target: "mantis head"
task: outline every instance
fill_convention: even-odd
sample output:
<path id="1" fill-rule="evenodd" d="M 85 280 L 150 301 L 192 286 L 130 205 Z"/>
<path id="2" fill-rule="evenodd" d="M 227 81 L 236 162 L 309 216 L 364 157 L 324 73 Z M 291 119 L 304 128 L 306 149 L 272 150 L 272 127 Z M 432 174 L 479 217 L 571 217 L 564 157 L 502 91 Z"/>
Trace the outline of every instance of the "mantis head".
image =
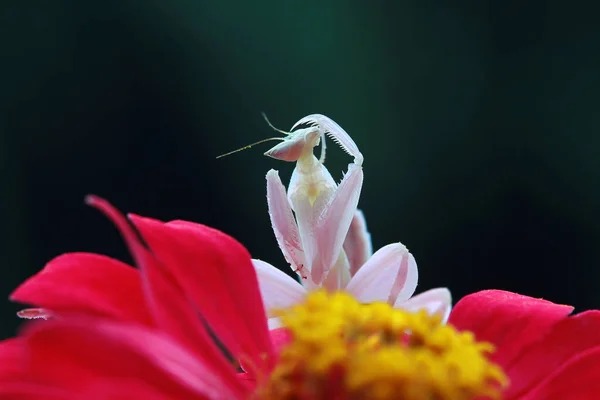
<path id="1" fill-rule="evenodd" d="M 283 161 L 294 162 L 298 161 L 303 156 L 312 155 L 313 148 L 319 145 L 321 134 L 318 127 L 307 127 L 309 128 L 299 129 L 293 132 L 286 132 L 280 131 L 287 135 L 282 142 L 265 152 L 264 155 Z"/>
<path id="2" fill-rule="evenodd" d="M 255 145 L 269 141 L 281 141 L 281 143 L 268 150 L 264 155 L 283 161 L 294 162 L 311 155 L 314 148 L 321 143 L 321 153 L 318 161 L 323 164 L 325 160 L 326 145 L 325 144 L 325 136 L 328 136 L 336 142 L 343 150 L 354 158 L 354 164 L 361 167 L 364 159 L 353 140 L 339 125 L 329 118 L 320 114 L 313 114 L 305 117 L 296 122 L 292 128 L 292 131 L 287 132 L 274 127 L 263 112 L 263 116 L 269 126 L 276 131 L 285 135 L 284 137 L 276 137 L 264 139 L 246 146 L 218 156 L 217 158 L 221 158 L 243 150 L 249 149 Z M 304 125 L 309 127 L 297 129 L 296 128 Z"/>

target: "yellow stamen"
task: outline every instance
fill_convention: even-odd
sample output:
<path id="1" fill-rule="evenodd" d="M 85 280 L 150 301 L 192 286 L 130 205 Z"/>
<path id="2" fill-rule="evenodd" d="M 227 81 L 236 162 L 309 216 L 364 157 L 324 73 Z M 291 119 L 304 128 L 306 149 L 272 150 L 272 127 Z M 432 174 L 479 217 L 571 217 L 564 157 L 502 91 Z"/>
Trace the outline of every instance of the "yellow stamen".
<path id="1" fill-rule="evenodd" d="M 423 312 L 413 313 L 394 309 L 386 303 L 361 304 L 349 295 L 341 292 L 329 294 L 321 290 L 310 294 L 304 303 L 279 313 L 283 323 L 290 330 L 292 341 L 283 348 L 274 371 L 259 387 L 256 393 L 257 399 L 365 399 L 384 400 L 391 399 L 414 400 L 465 400 L 481 398 L 501 399 L 501 392 L 508 382 L 501 368 L 487 360 L 487 354 L 494 350 L 492 344 L 476 342 L 472 333 L 459 331 L 448 325 L 443 325 L 439 317 L 430 316 Z"/>

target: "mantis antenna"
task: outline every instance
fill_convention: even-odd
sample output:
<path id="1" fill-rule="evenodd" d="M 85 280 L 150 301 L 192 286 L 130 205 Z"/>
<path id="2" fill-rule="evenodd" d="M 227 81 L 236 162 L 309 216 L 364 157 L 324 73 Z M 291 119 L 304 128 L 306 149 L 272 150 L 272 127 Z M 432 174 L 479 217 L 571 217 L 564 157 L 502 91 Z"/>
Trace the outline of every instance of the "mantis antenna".
<path id="1" fill-rule="evenodd" d="M 279 129 L 273 126 L 268 119 L 265 113 L 263 112 L 261 113 L 263 117 L 269 126 L 270 127 L 277 132 L 282 133 L 286 135 L 289 135 L 290 133 Z"/>
<path id="2" fill-rule="evenodd" d="M 244 150 L 249 149 L 255 145 L 270 141 L 284 141 L 284 138 L 274 137 L 273 138 L 269 138 L 261 140 L 245 146 L 241 148 L 237 149 L 221 155 L 217 156 L 216 159 L 222 158 L 230 155 Z"/>
<path id="3" fill-rule="evenodd" d="M 283 138 L 279 137 L 274 137 L 261 140 L 237 149 L 218 156 L 215 158 L 217 159 L 225 157 L 244 150 L 249 149 L 258 144 L 270 141 L 283 141 L 290 140 L 290 136 L 294 137 L 294 133 L 281 130 L 273 126 L 269 120 L 264 112 L 261 112 L 262 115 L 269 127 L 278 132 L 288 136 Z M 325 159 L 325 135 L 321 133 L 321 149 L 320 162 L 323 163 Z"/>
<path id="4" fill-rule="evenodd" d="M 229 152 L 215 157 L 218 159 L 244 150 L 249 149 L 254 146 L 265 142 L 278 140 L 280 141 L 284 141 L 284 138 L 272 137 L 274 138 L 269 138 L 258 141 L 238 149 Z M 263 111 L 261 114 L 269 126 L 270 127 L 277 132 L 287 135 L 291 134 L 279 129 L 273 126 L 268 119 L 265 113 Z"/>

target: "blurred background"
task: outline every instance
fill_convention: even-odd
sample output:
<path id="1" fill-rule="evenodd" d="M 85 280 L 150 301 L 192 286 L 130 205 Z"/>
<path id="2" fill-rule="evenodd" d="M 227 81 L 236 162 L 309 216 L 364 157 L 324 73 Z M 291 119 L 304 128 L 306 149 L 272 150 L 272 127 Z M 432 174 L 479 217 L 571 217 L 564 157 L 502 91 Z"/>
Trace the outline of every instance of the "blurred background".
<path id="1" fill-rule="evenodd" d="M 267 213 L 264 176 L 270 168 L 278 169 L 286 185 L 294 165 L 263 157 L 270 143 L 216 161 L 216 156 L 273 134 L 259 114 L 264 110 L 276 126 L 285 130 L 306 114 L 323 113 L 337 121 L 353 137 L 364 156 L 365 181 L 359 206 L 365 213 L 375 249 L 398 240 L 407 245 L 418 261 L 420 277 L 418 292 L 440 286 L 449 286 L 456 300 L 470 292 L 488 288 L 504 289 L 575 305 L 578 310 L 600 307 L 600 158 L 600 51 L 600 30 L 596 11 L 557 1 L 435 1 L 370 2 L 341 0 L 292 2 L 270 1 L 137 0 L 2 2 L 0 17 L 2 59 L 0 80 L 1 260 L 0 298 L 6 299 L 13 288 L 58 254 L 74 251 L 92 251 L 131 261 L 118 232 L 104 216 L 82 203 L 87 193 L 103 196 L 123 211 L 164 219 L 184 219 L 208 224 L 235 236 L 258 258 L 288 268 L 276 244 Z M 329 141 L 327 166 L 338 181 L 351 159 Z M 20 306 L 0 301 L 1 337 L 13 334 L 19 322 L 13 314 Z"/>

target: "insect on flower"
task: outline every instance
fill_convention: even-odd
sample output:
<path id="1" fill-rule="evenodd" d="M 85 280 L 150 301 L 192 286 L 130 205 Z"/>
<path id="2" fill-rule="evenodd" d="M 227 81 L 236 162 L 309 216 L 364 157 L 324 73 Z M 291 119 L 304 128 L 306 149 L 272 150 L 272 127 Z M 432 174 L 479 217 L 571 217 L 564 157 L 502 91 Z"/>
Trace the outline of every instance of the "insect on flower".
<path id="1" fill-rule="evenodd" d="M 357 212 L 357 208 L 363 181 L 362 161 L 363 157 L 354 142 L 346 132 L 332 120 L 322 115 L 314 114 L 301 119 L 292 127 L 292 132 L 284 142 L 267 151 L 265 155 L 284 161 L 297 162 L 287 192 L 287 200 L 285 189 L 276 170 L 270 170 L 267 175 L 267 195 L 271 220 L 277 240 L 287 260 L 303 278 L 316 285 L 339 287 L 345 271 L 349 271 L 348 260 L 342 247 L 352 221 Z M 354 157 L 354 162 L 348 165 L 348 171 L 338 186 L 324 164 L 325 158 L 325 135 L 329 135 L 349 154 Z M 313 149 L 321 143 L 321 155 L 319 159 L 314 156 Z M 338 273 L 333 282 L 326 281 L 331 270 Z M 308 128 L 293 130 L 301 124 L 311 124 Z M 293 211 L 296 217 L 294 222 Z"/>
<path id="2" fill-rule="evenodd" d="M 299 274 L 306 289 L 273 266 L 261 260 L 254 260 L 268 314 L 272 308 L 287 307 L 302 300 L 307 291 L 321 287 L 331 291 L 343 289 L 351 293 L 364 302 L 385 301 L 392 305 L 410 309 L 424 309 L 447 318 L 451 307 L 450 292 L 446 288 L 435 289 L 410 299 L 417 286 L 418 272 L 415 260 L 403 244 L 395 243 L 385 246 L 373 255 L 370 235 L 367 230 L 363 213 L 357 209 L 363 182 L 363 156 L 352 138 L 335 122 L 322 114 L 312 114 L 297 121 L 289 133 L 268 125 L 277 131 L 284 134 L 284 138 L 270 138 L 226 154 L 230 154 L 268 140 L 282 140 L 264 155 L 280 160 L 296 163 L 287 191 L 276 170 L 271 170 L 266 174 L 268 209 L 275 236 L 285 258 L 294 270 Z M 324 164 L 326 147 L 325 141 L 327 135 L 354 159 L 338 185 Z M 318 159 L 313 153 L 313 149 L 321 144 L 321 153 Z"/>
<path id="3" fill-rule="evenodd" d="M 317 285 L 323 284 L 330 270 L 338 271 L 348 260 L 341 250 L 354 216 L 362 220 L 362 215 L 357 208 L 363 180 L 362 162 L 363 157 L 353 140 L 339 125 L 329 118 L 319 114 L 313 114 L 299 120 L 289 133 L 278 129 L 266 121 L 275 130 L 287 136 L 283 138 L 270 138 L 257 142 L 221 156 L 225 156 L 269 140 L 279 140 L 283 142 L 266 151 L 265 155 L 280 160 L 297 163 L 291 178 L 286 198 L 286 190 L 276 171 L 272 169 L 267 175 L 267 182 L 269 213 L 278 243 L 286 259 L 302 277 Z M 355 159 L 350 166 L 339 187 L 324 165 L 326 148 L 325 135 L 329 136 Z M 321 154 L 318 160 L 313 153 L 313 149 L 321 143 Z M 309 124 L 309 127 L 293 130 L 300 126 Z M 295 220 L 291 210 L 295 211 Z"/>

